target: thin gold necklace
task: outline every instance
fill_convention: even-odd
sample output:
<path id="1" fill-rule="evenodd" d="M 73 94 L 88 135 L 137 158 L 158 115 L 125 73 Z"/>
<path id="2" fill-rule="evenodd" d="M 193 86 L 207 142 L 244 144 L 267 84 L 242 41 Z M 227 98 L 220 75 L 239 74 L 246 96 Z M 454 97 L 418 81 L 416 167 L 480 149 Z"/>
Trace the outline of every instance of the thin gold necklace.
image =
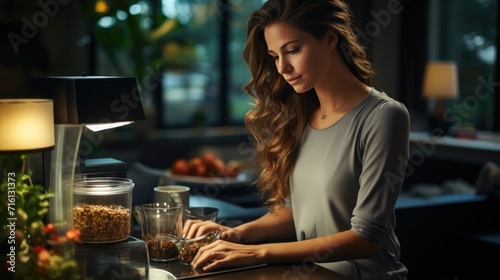
<path id="1" fill-rule="evenodd" d="M 326 119 L 328 116 L 330 114 L 335 111 L 340 109 L 341 108 L 353 97 L 354 93 L 354 91 L 349 98 L 342 104 L 338 107 L 333 109 L 329 112 L 326 114 L 321 114 L 320 118 L 322 119 Z"/>

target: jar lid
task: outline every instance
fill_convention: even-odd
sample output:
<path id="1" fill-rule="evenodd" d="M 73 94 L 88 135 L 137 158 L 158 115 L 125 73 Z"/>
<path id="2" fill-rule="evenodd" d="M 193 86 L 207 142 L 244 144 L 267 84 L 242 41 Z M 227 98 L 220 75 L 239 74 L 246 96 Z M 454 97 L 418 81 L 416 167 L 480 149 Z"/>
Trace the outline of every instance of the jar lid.
<path id="1" fill-rule="evenodd" d="M 75 194 L 90 195 L 110 195 L 127 193 L 133 190 L 134 184 L 131 179 L 115 177 L 96 177 L 92 178 L 86 178 L 78 179 L 74 181 L 74 186 L 73 191 Z"/>

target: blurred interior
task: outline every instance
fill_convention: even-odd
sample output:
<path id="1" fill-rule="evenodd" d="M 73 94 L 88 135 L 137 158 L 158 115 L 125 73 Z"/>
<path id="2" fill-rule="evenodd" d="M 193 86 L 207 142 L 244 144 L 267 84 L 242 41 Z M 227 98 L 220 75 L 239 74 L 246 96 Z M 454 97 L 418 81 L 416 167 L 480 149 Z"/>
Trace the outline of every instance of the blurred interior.
<path id="1" fill-rule="evenodd" d="M 246 21 L 250 12 L 266 0 L 102 0 L 82 1 L 44 0 L 40 1 L 4 0 L 0 5 L 0 98 L 39 98 L 38 78 L 48 76 L 121 76 L 134 77 L 138 84 L 146 119 L 127 126 L 99 132 L 84 131 L 80 143 L 81 171 L 92 173 L 91 160 L 104 160 L 108 172 L 131 178 L 135 183 L 133 198 L 134 206 L 149 202 L 157 185 L 176 159 L 196 157 L 207 151 L 216 155 L 226 162 L 238 161 L 247 167 L 255 167 L 252 140 L 243 122 L 251 101 L 242 89 L 250 76 L 242 57 L 246 31 Z M 411 158 L 397 207 L 398 231 L 403 247 L 402 258 L 414 275 L 411 279 L 465 279 L 479 269 L 490 272 L 500 260 L 500 215 L 498 168 L 500 161 L 500 98 L 494 98 L 499 95 L 498 22 L 500 7 L 497 0 L 438 1 L 428 0 L 371 0 L 367 1 L 349 1 L 355 17 L 357 34 L 376 70 L 373 86 L 405 104 L 411 113 Z M 229 210 L 220 212 L 228 224 L 237 224 L 259 216 L 263 213 L 260 197 L 251 183 L 246 189 L 223 188 L 213 197 Z M 456 64 L 458 90 L 447 97 L 424 96 L 424 81 L 426 65 L 437 61 L 447 61 Z M 120 105 L 129 106 L 125 98 Z M 479 254 L 487 257 L 478 262 Z M 441 111 L 434 117 L 439 104 Z"/>

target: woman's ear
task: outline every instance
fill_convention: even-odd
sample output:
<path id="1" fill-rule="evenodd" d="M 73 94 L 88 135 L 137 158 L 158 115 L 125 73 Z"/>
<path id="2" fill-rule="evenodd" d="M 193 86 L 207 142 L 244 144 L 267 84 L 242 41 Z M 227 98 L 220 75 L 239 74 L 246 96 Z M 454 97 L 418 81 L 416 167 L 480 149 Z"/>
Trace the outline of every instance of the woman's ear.
<path id="1" fill-rule="evenodd" d="M 333 50 L 337 46 L 338 40 L 338 35 L 333 30 L 329 30 L 326 35 L 327 37 L 329 50 Z"/>

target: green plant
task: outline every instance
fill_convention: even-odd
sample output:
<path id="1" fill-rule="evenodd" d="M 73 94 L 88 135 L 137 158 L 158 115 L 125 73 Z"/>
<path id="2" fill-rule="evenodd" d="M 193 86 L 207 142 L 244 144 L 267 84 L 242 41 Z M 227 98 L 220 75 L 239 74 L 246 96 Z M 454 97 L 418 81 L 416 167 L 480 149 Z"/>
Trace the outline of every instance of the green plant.
<path id="1" fill-rule="evenodd" d="M 32 174 L 31 170 L 26 170 L 27 155 L 8 154 L 10 155 L 0 155 L 1 176 L 0 193 L 1 245 L 8 251 L 0 257 L 5 265 L 2 272 L 12 279 L 78 279 L 78 266 L 73 253 L 75 243 L 79 242 L 79 230 L 70 230 L 63 236 L 59 236 L 55 224 L 44 224 L 45 216 L 48 211 L 50 194 L 46 193 L 43 186 L 34 184 L 31 178 Z"/>
<path id="2" fill-rule="evenodd" d="M 81 4 L 83 18 L 89 32 L 95 43 L 97 52 L 101 52 L 107 60 L 110 69 L 104 65 L 100 66 L 107 76 L 114 72 L 119 75 L 134 75 L 141 88 L 149 90 L 158 85 L 151 85 L 151 80 L 158 79 L 157 74 L 165 67 L 171 69 L 185 69 L 195 64 L 198 60 L 195 50 L 195 42 L 178 36 L 184 25 L 174 18 L 168 18 L 159 11 L 157 2 L 151 1 L 105 0 L 91 0 Z M 131 12 L 131 7 L 135 7 L 142 12 Z M 98 63 L 106 62 L 101 56 Z"/>

